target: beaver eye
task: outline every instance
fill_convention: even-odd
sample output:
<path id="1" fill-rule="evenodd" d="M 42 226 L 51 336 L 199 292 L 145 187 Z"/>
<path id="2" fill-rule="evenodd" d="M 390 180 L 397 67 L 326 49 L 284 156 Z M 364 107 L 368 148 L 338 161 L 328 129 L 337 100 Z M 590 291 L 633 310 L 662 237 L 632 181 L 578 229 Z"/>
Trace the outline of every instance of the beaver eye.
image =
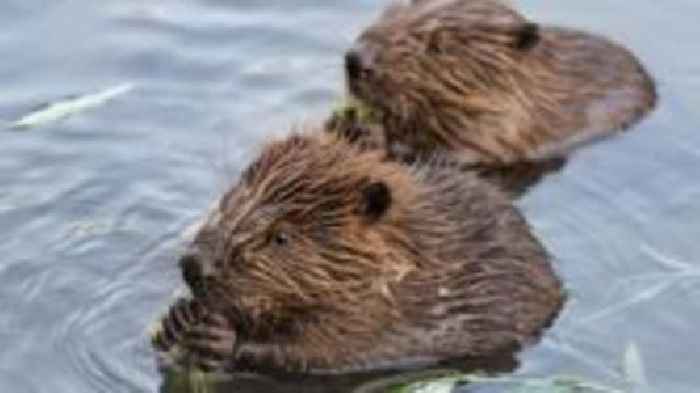
<path id="1" fill-rule="evenodd" d="M 424 49 L 427 54 L 436 55 L 443 54 L 443 49 L 440 40 L 440 36 L 439 32 L 434 32 L 425 38 L 425 45 Z"/>
<path id="2" fill-rule="evenodd" d="M 447 53 L 443 46 L 438 40 L 437 38 L 432 38 L 427 44 L 425 48 L 425 50 L 428 54 L 433 55 L 443 55 Z"/>
<path id="3" fill-rule="evenodd" d="M 289 242 L 289 238 L 287 234 L 283 232 L 278 231 L 273 235 L 272 240 L 275 245 L 280 246 L 286 246 Z"/>

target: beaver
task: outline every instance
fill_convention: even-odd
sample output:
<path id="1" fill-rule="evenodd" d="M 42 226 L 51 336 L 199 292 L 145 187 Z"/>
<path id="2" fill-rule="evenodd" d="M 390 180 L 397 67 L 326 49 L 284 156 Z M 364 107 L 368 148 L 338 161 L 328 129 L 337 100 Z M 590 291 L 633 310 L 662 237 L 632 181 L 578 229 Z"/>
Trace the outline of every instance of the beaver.
<path id="1" fill-rule="evenodd" d="M 459 156 L 458 152 L 435 151 L 425 152 L 423 157 L 441 157 L 437 162 L 441 165 L 448 165 L 466 171 L 472 172 L 507 193 L 512 198 L 520 197 L 547 175 L 558 172 L 566 165 L 569 157 L 557 155 L 536 160 L 523 160 L 506 164 L 498 164 L 479 162 L 466 162 Z M 324 125 L 326 132 L 340 135 L 350 142 L 363 149 L 375 149 L 384 151 L 388 159 L 392 159 L 409 164 L 416 160 L 416 154 L 394 143 L 390 147 L 387 143 L 383 126 L 372 119 L 367 113 L 360 114 L 365 110 L 361 104 L 349 102 L 337 109 Z"/>
<path id="2" fill-rule="evenodd" d="M 210 370 L 250 370 L 318 374 L 419 366 L 464 356 L 477 357 L 517 348 L 535 339 L 557 314 L 563 301 L 562 287 L 544 248 L 506 194 L 471 173 L 426 161 L 409 166 L 387 158 L 381 150 L 360 148 L 341 137 L 314 127 L 266 144 L 257 159 L 244 171 L 238 183 L 225 193 L 200 229 L 181 261 L 183 276 L 193 295 L 175 304 L 161 322 L 163 327 L 153 341 L 161 352 L 176 347 L 188 366 Z"/>
<path id="3" fill-rule="evenodd" d="M 655 83 L 639 61 L 624 47 L 598 35 L 562 27 L 541 25 L 528 20 L 504 2 L 497 0 L 412 0 L 392 3 L 375 23 L 363 31 L 345 57 L 345 71 L 348 94 L 372 115 L 359 120 L 376 124 L 370 131 L 383 133 L 382 137 L 372 136 L 396 156 L 410 161 L 416 157 L 444 151 L 454 154 L 459 161 L 480 169 L 491 167 L 506 168 L 523 163 L 553 160 L 555 165 L 545 164 L 543 168 L 552 168 L 576 146 L 611 135 L 636 123 L 654 108 L 657 100 Z"/>

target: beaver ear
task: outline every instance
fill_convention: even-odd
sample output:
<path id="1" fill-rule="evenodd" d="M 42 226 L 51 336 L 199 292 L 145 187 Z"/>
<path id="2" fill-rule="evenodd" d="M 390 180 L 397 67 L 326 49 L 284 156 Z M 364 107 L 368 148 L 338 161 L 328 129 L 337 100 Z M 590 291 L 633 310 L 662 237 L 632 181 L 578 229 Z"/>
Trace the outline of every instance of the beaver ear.
<path id="1" fill-rule="evenodd" d="M 391 205 L 392 201 L 391 191 L 387 185 L 383 182 L 380 181 L 371 183 L 362 190 L 361 212 L 364 216 L 373 221 L 379 219 L 387 212 Z"/>
<path id="2" fill-rule="evenodd" d="M 516 34 L 515 41 L 514 45 L 517 50 L 524 51 L 528 51 L 535 47 L 539 43 L 541 38 L 539 25 L 531 22 L 525 23 L 517 29 Z"/>

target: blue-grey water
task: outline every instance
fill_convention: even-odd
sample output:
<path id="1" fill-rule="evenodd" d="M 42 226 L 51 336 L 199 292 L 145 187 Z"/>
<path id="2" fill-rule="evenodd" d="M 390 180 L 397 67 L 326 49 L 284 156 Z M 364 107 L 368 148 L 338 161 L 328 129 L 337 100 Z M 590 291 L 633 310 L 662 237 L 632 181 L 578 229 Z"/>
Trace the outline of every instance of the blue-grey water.
<path id="1" fill-rule="evenodd" d="M 358 31 L 371 20 L 386 1 L 291 0 L 91 1 L 5 0 L 0 5 L 0 122 L 12 121 L 43 103 L 128 82 L 136 88 L 101 107 L 60 121 L 25 131 L 0 130 L 0 392 L 155 392 L 165 389 L 146 337 L 149 323 L 166 307 L 179 278 L 175 263 L 182 232 L 237 175 L 262 140 L 285 133 L 291 125 L 322 119 L 342 90 L 341 55 Z M 640 348 L 650 392 L 691 393 L 700 390 L 700 340 L 697 335 L 700 320 L 700 54 L 698 46 L 700 3 L 688 0 L 661 3 L 655 0 L 564 2 L 522 0 L 518 6 L 536 20 L 580 27 L 607 35 L 633 49 L 657 78 L 662 103 L 653 115 L 624 136 L 580 150 L 562 173 L 549 178 L 519 204 L 551 252 L 571 295 L 562 317 L 540 343 L 523 352 L 518 373 L 530 375 L 570 374 L 614 384 L 620 382 L 623 355 L 630 342 Z"/>

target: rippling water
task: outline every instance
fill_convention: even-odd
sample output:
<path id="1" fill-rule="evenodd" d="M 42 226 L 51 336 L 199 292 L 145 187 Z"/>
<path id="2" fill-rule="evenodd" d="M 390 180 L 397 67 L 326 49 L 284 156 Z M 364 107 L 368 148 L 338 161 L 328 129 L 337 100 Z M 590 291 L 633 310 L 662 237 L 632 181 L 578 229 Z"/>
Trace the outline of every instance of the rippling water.
<path id="1" fill-rule="evenodd" d="M 262 139 L 285 133 L 289 125 L 321 118 L 339 94 L 341 85 L 340 56 L 362 26 L 373 18 L 383 1 L 286 0 L 130 1 L 5 0 L 0 6 L 0 84 L 0 122 L 11 121 L 42 103 L 129 82 L 137 88 L 102 107 L 41 128 L 21 132 L 3 131 L 0 146 L 0 305 L 0 390 L 10 392 L 153 392 L 167 389 L 155 368 L 146 333 L 149 323 L 167 304 L 179 277 L 174 263 L 180 235 L 247 162 Z M 697 49 L 699 3 L 692 1 L 593 1 L 568 4 L 522 0 L 521 9 L 534 18 L 598 31 L 630 46 L 644 61 L 658 80 L 662 104 L 652 117 L 626 136 L 582 150 L 561 174 L 550 178 L 520 203 L 555 258 L 572 296 L 564 315 L 541 343 L 523 353 L 520 374 L 573 373 L 604 381 L 620 379 L 620 356 L 630 341 L 641 349 L 653 392 L 696 392 L 699 385 L 700 341 L 694 336 L 700 323 L 700 135 L 700 56 Z"/>

